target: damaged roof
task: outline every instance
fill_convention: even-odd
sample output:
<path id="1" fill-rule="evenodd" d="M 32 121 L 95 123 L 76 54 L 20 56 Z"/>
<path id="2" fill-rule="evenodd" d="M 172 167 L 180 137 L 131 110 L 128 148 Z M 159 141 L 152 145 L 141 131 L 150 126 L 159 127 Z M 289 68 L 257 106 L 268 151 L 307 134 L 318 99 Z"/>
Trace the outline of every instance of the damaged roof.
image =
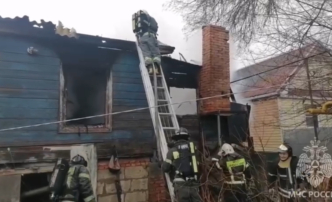
<path id="1" fill-rule="evenodd" d="M 234 77 L 232 83 L 233 89 L 237 89 L 236 91 L 242 94 L 243 98 L 252 99 L 263 96 L 274 95 L 278 93 L 282 89 L 284 84 L 295 75 L 302 66 L 304 61 L 303 57 L 309 58 L 327 51 L 321 46 L 317 44 L 311 44 L 299 49 L 294 50 L 252 65 L 246 67 L 238 70 L 234 73 Z"/>
<path id="2" fill-rule="evenodd" d="M 35 21 L 30 21 L 29 16 L 10 18 L 4 18 L 0 16 L 0 34 L 5 35 L 15 35 L 20 37 L 22 36 L 53 44 L 61 44 L 84 45 L 109 49 L 113 50 L 132 51 L 136 52 L 136 45 L 135 41 L 129 41 L 117 39 L 113 39 L 77 33 L 75 29 L 68 29 L 64 27 L 61 22 L 57 25 L 51 22 L 47 22 L 43 20 L 39 23 Z M 197 76 L 201 66 L 181 61 L 165 56 L 162 57 L 163 66 L 165 66 L 165 76 L 169 86 L 183 88 L 196 88 L 198 84 Z M 159 43 L 160 51 L 162 55 L 167 55 L 172 54 L 175 48 L 158 41 Z"/>
<path id="3" fill-rule="evenodd" d="M 69 40 L 73 42 L 83 43 L 100 46 L 107 48 L 131 51 L 136 50 L 136 45 L 134 41 L 129 41 L 117 39 L 113 39 L 77 33 L 76 32 L 73 36 L 70 30 L 65 30 L 58 33 L 57 27 L 54 23 L 41 20 L 41 24 L 35 21 L 30 21 L 29 17 L 27 16 L 11 18 L 4 18 L 0 16 L 0 33 L 5 34 L 12 34 L 24 36 L 35 37 L 41 37 L 48 38 Z M 159 41 L 159 43 L 161 54 L 170 54 L 174 52 L 175 47 L 170 46 Z"/>

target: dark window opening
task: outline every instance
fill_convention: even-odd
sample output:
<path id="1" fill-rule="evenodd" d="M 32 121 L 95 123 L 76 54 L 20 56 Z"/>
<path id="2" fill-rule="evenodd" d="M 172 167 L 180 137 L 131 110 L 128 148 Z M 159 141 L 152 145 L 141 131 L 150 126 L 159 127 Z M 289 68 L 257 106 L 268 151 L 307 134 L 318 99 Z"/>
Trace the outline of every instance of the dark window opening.
<path id="1" fill-rule="evenodd" d="M 317 115 L 306 115 L 306 125 L 309 127 L 314 127 L 316 121 L 317 126 L 319 126 L 318 122 L 318 118 Z"/>
<path id="2" fill-rule="evenodd" d="M 81 131 L 88 130 L 96 130 L 93 132 L 103 132 L 103 129 L 109 129 L 110 125 L 109 116 L 97 116 L 104 114 L 109 113 L 109 105 L 108 107 L 110 90 L 108 82 L 110 78 L 110 68 L 101 68 L 69 66 L 64 65 L 62 69 L 63 77 L 62 94 L 63 92 L 62 105 L 62 119 L 66 120 L 79 119 L 62 123 L 62 132 L 73 132 L 73 130 L 77 130 Z M 91 116 L 96 116 L 98 117 L 86 118 Z"/>
<path id="3" fill-rule="evenodd" d="M 48 181 L 50 173 L 35 173 L 33 174 L 26 174 L 22 176 L 21 181 L 21 196 L 26 193 L 33 190 L 39 189 L 45 187 L 49 185 L 49 181 Z M 42 192 L 42 193 L 35 195 L 28 196 L 24 197 L 21 198 L 21 202 L 32 202 L 30 201 L 37 202 L 47 202 L 51 199 L 50 198 L 49 192 Z"/>

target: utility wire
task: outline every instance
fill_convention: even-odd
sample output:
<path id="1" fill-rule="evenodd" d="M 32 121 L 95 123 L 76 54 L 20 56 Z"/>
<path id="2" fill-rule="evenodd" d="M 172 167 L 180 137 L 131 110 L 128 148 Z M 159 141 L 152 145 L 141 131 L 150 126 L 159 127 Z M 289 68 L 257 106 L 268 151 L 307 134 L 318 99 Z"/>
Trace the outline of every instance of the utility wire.
<path id="1" fill-rule="evenodd" d="M 160 107 L 165 106 L 179 105 L 185 103 L 189 102 L 188 103 L 196 101 L 205 100 L 216 98 L 227 97 L 231 95 L 240 94 L 248 92 L 260 91 L 259 90 L 272 88 L 285 86 L 289 85 L 293 85 L 290 83 L 287 84 L 275 85 L 267 87 L 255 89 L 253 90 L 248 90 L 240 92 L 223 94 L 224 95 L 218 95 L 207 97 L 189 100 L 181 102 L 168 104 L 160 105 L 149 107 L 138 108 L 116 112 L 102 114 L 72 119 L 43 123 L 24 126 L 1 129 L 0 128 L 0 132 L 9 131 L 27 128 L 36 127 L 47 125 L 56 124 L 74 121 L 88 119 L 93 118 L 119 114 L 145 110 L 147 109 Z M 319 80 L 323 78 L 317 78 L 315 79 L 310 79 L 313 80 Z"/>
<path id="2" fill-rule="evenodd" d="M 155 108 L 165 106 L 181 104 L 183 103 L 196 101 L 203 100 L 211 99 L 216 98 L 227 97 L 233 94 L 239 94 L 247 92 L 257 91 L 263 89 L 267 89 L 275 87 L 281 85 L 277 85 L 275 86 L 269 86 L 269 87 L 252 90 L 248 90 L 243 92 L 232 93 L 228 93 L 226 94 L 213 96 L 201 98 L 190 100 L 185 101 L 176 103 L 160 105 L 156 106 L 140 108 L 136 108 L 134 109 L 116 112 L 109 113 L 96 115 L 83 117 L 79 118 L 71 119 L 60 121 L 49 122 L 45 123 L 30 125 L 25 126 L 8 128 L 4 129 L 0 129 L 0 132 L 15 130 L 27 128 L 36 127 L 47 125 L 63 123 L 73 121 L 88 119 L 93 118 L 119 114 L 132 112 L 144 110 L 152 108 Z"/>
<path id="3" fill-rule="evenodd" d="M 259 76 L 261 74 L 271 71 L 284 67 L 285 67 L 292 64 L 303 61 L 303 60 L 316 56 L 326 53 L 328 51 L 324 51 L 324 52 L 319 53 L 311 56 L 305 57 L 295 61 L 279 66 L 275 67 L 276 68 L 269 69 L 265 71 L 260 72 L 249 76 L 244 77 L 240 79 L 235 80 L 230 82 L 231 84 L 236 82 L 250 78 L 255 76 Z M 254 66 L 258 66 L 261 64 L 257 63 L 259 64 L 251 65 Z M 246 67 L 242 69 L 248 68 L 248 67 Z M 243 70 L 241 69 L 239 70 L 237 71 L 239 71 Z M 260 63 L 266 62 L 264 61 Z M 248 66 L 250 67 L 252 66 Z"/>

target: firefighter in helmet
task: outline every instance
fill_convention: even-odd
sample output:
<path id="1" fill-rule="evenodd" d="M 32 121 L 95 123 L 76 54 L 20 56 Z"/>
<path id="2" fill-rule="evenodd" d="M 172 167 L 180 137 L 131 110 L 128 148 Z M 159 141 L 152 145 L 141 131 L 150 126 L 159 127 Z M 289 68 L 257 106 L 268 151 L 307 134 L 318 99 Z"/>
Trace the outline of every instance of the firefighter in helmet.
<path id="1" fill-rule="evenodd" d="M 279 147 L 279 159 L 268 166 L 268 175 L 269 193 L 273 192 L 273 188 L 276 184 L 278 189 L 278 194 L 280 202 L 290 202 L 295 201 L 295 198 L 292 198 L 292 192 L 297 190 L 302 184 L 302 180 L 296 176 L 296 170 L 298 161 L 297 157 L 293 155 L 292 147 L 286 144 L 281 144 Z"/>
<path id="2" fill-rule="evenodd" d="M 142 51 L 143 57 L 144 55 L 145 65 L 148 69 L 148 73 L 151 74 L 155 71 L 158 75 L 160 72 L 161 60 L 160 55 L 160 51 L 158 41 L 157 39 L 158 25 L 157 21 L 145 10 L 141 10 L 137 12 L 137 16 L 139 20 L 139 22 L 135 22 L 135 30 L 136 34 L 138 37 L 139 41 L 139 45 Z M 153 67 L 153 63 L 156 69 L 154 70 Z M 139 28 L 136 29 L 136 28 L 139 24 Z"/>
<path id="3" fill-rule="evenodd" d="M 65 183 L 65 187 L 63 196 L 59 198 L 61 202 L 96 202 L 96 200 L 94 196 L 93 189 L 91 183 L 90 176 L 89 172 L 87 168 L 87 162 L 82 156 L 78 155 L 75 155 L 70 162 L 70 165 Z"/>
<path id="4" fill-rule="evenodd" d="M 224 201 L 230 202 L 231 201 L 236 201 L 243 202 L 248 200 L 247 188 L 247 184 L 251 183 L 252 180 L 250 171 L 249 170 L 249 164 L 244 157 L 236 153 L 231 145 L 225 142 L 216 156 L 211 159 L 214 161 L 218 169 L 222 170 L 224 177 L 224 183 L 223 187 L 224 197 Z"/>
<path id="5" fill-rule="evenodd" d="M 174 172 L 174 177 L 173 184 L 175 192 L 175 196 L 178 202 L 185 202 L 189 201 L 196 202 L 202 202 L 201 198 L 199 194 L 199 188 L 200 184 L 198 180 L 198 172 L 197 151 L 196 147 L 192 141 L 189 141 L 189 135 L 187 129 L 181 127 L 177 133 L 172 138 L 174 143 L 168 152 L 165 160 L 162 165 L 162 170 L 165 172 Z"/>

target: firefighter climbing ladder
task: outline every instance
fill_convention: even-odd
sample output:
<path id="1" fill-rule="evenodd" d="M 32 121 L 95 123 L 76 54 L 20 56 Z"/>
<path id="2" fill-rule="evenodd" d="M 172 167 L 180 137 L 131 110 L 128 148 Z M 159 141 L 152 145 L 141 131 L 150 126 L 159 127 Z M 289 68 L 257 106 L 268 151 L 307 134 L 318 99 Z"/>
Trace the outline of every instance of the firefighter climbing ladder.
<path id="1" fill-rule="evenodd" d="M 140 69 L 147 98 L 153 123 L 155 129 L 155 133 L 157 137 L 157 144 L 159 144 L 158 148 L 163 160 L 165 159 L 168 151 L 167 141 L 172 137 L 179 128 L 179 126 L 176 115 L 171 102 L 170 96 L 166 82 L 161 68 L 160 71 L 160 75 L 149 75 L 146 67 L 144 62 L 144 58 L 141 50 L 138 44 L 138 40 L 137 39 L 136 44 L 140 62 Z M 174 201 L 174 192 L 172 183 L 167 173 L 166 178 L 168 189 L 170 193 L 172 201 Z M 155 90 L 157 90 L 156 97 L 155 94 Z M 156 78 L 156 80 L 153 79 Z"/>

